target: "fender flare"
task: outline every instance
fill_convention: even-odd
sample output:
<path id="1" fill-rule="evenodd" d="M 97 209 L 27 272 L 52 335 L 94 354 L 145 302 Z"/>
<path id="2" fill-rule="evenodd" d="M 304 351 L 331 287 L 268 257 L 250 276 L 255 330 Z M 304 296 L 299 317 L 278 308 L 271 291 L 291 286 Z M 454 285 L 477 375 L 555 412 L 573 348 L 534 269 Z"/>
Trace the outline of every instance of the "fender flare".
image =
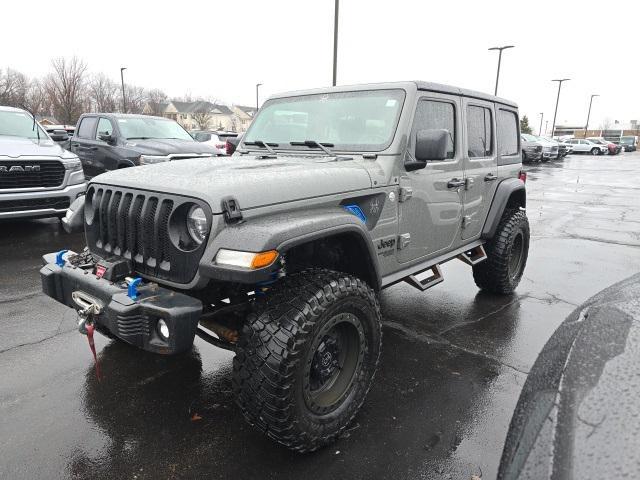
<path id="1" fill-rule="evenodd" d="M 240 283 L 255 283 L 269 279 L 271 274 L 277 268 L 273 266 L 251 271 L 245 269 L 226 266 L 216 265 L 212 262 L 220 248 L 256 252 L 271 250 L 276 250 L 282 254 L 294 247 L 315 240 L 341 234 L 349 234 L 359 241 L 361 250 L 366 254 L 374 289 L 379 290 L 381 279 L 373 242 L 365 224 L 354 215 L 339 207 L 305 211 L 295 211 L 253 219 L 249 217 L 243 222 L 233 225 L 226 225 L 212 240 L 206 250 L 200 265 L 200 274 L 214 280 L 239 282 Z"/>
<path id="2" fill-rule="evenodd" d="M 483 228 L 481 238 L 485 239 L 489 239 L 494 236 L 505 209 L 512 195 L 517 192 L 518 195 L 522 195 L 523 199 L 521 206 L 524 208 L 526 207 L 526 190 L 525 185 L 520 179 L 514 178 L 509 178 L 502 181 L 497 188 Z"/>

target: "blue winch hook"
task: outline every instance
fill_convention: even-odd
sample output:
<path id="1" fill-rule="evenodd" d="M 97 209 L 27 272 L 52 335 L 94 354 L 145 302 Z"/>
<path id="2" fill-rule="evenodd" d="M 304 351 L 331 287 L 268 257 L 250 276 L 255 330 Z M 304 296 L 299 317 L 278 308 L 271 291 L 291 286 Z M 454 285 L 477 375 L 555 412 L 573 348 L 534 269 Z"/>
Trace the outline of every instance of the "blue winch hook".
<path id="1" fill-rule="evenodd" d="M 58 252 L 57 252 L 55 260 L 56 265 L 60 267 L 62 267 L 65 265 L 65 261 L 62 256 L 70 250 L 62 250 Z"/>
<path id="2" fill-rule="evenodd" d="M 132 299 L 132 300 L 136 300 L 138 296 L 138 293 L 137 288 L 142 281 L 142 277 L 136 277 L 128 281 L 128 288 L 127 293 L 128 297 Z"/>

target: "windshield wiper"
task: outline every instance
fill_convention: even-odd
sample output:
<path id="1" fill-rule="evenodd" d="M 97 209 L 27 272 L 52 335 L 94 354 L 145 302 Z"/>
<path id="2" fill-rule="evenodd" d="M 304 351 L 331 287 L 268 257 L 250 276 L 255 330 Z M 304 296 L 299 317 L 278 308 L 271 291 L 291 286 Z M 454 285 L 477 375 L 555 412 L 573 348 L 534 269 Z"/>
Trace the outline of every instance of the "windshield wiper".
<path id="1" fill-rule="evenodd" d="M 149 139 L 152 137 L 139 136 L 141 137 L 127 137 L 127 140 L 134 139 Z"/>
<path id="2" fill-rule="evenodd" d="M 295 146 L 306 146 L 310 148 L 316 147 L 322 150 L 328 155 L 332 156 L 336 155 L 327 147 L 334 147 L 334 143 L 321 143 L 314 140 L 307 140 L 299 142 L 290 142 L 290 145 Z"/>
<path id="3" fill-rule="evenodd" d="M 262 147 L 269 151 L 272 155 L 277 155 L 276 151 L 272 148 L 270 147 L 277 147 L 280 145 L 276 143 L 267 143 L 263 141 L 259 140 L 255 140 L 255 141 L 248 142 L 244 142 L 245 145 L 254 145 Z"/>

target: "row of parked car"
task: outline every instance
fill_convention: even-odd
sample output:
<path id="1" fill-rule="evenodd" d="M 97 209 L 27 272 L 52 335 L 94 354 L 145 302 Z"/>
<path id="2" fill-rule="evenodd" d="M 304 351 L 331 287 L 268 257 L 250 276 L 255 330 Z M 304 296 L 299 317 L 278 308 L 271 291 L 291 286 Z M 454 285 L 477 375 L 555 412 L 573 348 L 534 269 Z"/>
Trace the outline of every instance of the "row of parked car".
<path id="1" fill-rule="evenodd" d="M 530 134 L 521 134 L 522 156 L 523 163 L 536 162 L 546 162 L 550 160 L 562 158 L 571 153 L 587 153 L 593 155 L 605 155 L 603 154 L 615 155 L 619 154 L 623 151 L 636 151 L 637 139 L 634 137 L 622 137 L 618 143 L 610 141 L 602 137 L 591 137 L 584 139 L 570 138 L 558 139 L 542 136 L 537 136 Z"/>

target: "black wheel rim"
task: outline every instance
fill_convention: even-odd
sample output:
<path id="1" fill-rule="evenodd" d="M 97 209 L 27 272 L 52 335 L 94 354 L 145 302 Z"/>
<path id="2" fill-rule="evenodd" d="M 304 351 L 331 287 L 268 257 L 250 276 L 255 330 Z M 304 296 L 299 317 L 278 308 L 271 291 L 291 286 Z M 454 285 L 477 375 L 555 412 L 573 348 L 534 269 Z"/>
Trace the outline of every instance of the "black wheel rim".
<path id="1" fill-rule="evenodd" d="M 524 255 L 524 238 L 522 232 L 518 232 L 514 238 L 511 250 L 511 254 L 509 260 L 509 274 L 512 280 L 515 279 L 519 276 L 521 268 Z"/>
<path id="2" fill-rule="evenodd" d="M 354 381 L 361 369 L 363 361 L 365 348 L 365 337 L 361 322 L 354 313 L 341 313 L 331 318 L 314 337 L 305 367 L 304 378 L 304 395 L 306 404 L 312 412 L 320 415 L 328 413 L 339 407 L 350 394 Z"/>

